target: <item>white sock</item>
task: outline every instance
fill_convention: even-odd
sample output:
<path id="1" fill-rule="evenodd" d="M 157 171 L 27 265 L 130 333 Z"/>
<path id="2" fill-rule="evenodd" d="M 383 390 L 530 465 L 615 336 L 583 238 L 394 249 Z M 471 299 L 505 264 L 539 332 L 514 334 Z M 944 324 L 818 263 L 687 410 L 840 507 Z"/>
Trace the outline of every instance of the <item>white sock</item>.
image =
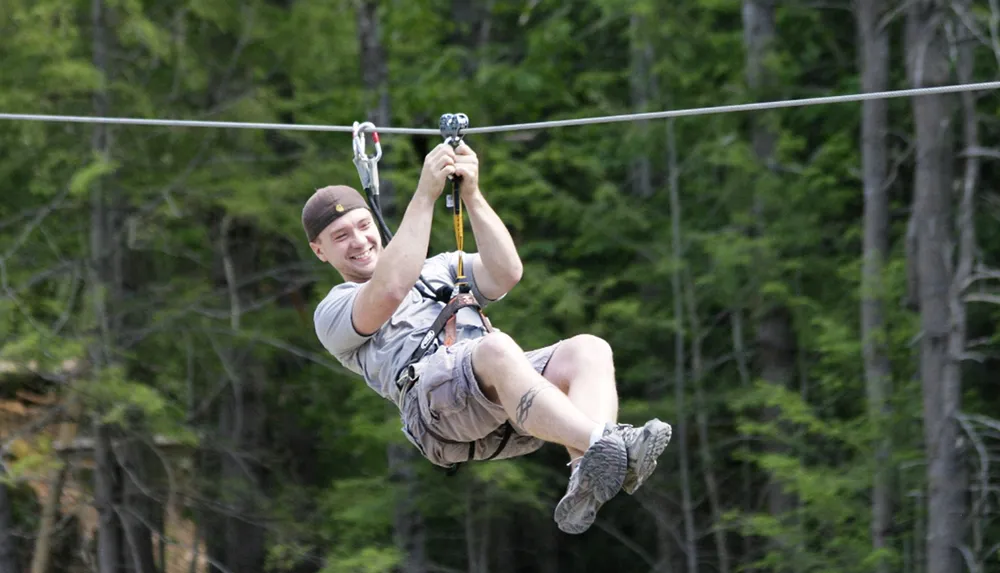
<path id="1" fill-rule="evenodd" d="M 590 438 L 589 445 L 592 446 L 599 440 L 602 438 L 605 428 L 605 424 L 600 424 L 591 432 Z"/>

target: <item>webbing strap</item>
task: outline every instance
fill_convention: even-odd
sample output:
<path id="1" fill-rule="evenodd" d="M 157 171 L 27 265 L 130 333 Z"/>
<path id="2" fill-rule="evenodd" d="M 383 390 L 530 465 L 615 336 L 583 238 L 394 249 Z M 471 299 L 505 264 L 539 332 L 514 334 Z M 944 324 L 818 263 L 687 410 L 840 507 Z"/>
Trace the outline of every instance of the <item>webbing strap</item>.
<path id="1" fill-rule="evenodd" d="M 452 184 L 451 194 L 448 198 L 453 212 L 453 222 L 459 257 L 457 268 L 457 281 L 460 292 L 464 292 L 468 287 L 465 278 L 462 254 L 464 243 L 464 227 L 462 211 L 462 203 L 460 194 L 461 178 L 458 174 L 449 177 Z M 461 145 L 463 136 L 462 131 L 468 128 L 469 120 L 465 114 L 459 113 L 457 114 L 442 114 L 439 123 L 440 130 L 445 143 L 449 144 L 455 149 Z"/>
<path id="2" fill-rule="evenodd" d="M 500 443 L 495 450 L 490 456 L 483 459 L 483 461 L 490 461 L 497 457 L 505 448 L 513 432 L 513 428 L 509 421 L 503 424 L 504 433 Z M 474 461 L 475 456 L 476 442 L 469 442 L 468 445 L 469 448 L 466 463 Z M 455 475 L 461 466 L 462 462 L 453 464 L 445 470 L 445 474 L 449 477 Z"/>
<path id="3" fill-rule="evenodd" d="M 460 293 L 452 298 L 446 305 L 438 315 L 435 320 L 414 351 L 407 363 L 407 365 L 414 363 L 424 357 L 430 350 L 433 344 L 447 324 L 454 319 L 457 312 L 463 308 L 468 307 L 480 307 L 474 296 L 470 293 Z"/>
<path id="4" fill-rule="evenodd" d="M 457 274 L 457 282 L 460 288 L 466 284 L 466 278 L 464 272 L 464 264 L 462 255 L 464 248 L 464 224 L 462 204 L 460 193 L 461 178 L 457 176 L 452 181 L 453 221 L 453 223 L 458 255 Z"/>
<path id="5" fill-rule="evenodd" d="M 484 459 L 487 461 L 493 459 L 501 453 L 507 444 L 513 432 L 513 427 L 508 420 L 504 425 L 504 434 L 502 439 L 496 450 L 492 455 Z"/>

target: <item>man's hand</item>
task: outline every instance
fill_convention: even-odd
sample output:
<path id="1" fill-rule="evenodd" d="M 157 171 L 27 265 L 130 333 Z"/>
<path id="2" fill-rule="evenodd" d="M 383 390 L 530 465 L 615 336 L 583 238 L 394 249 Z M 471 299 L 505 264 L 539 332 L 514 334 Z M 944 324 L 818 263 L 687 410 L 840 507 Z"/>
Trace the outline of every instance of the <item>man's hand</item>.
<path id="1" fill-rule="evenodd" d="M 391 316 L 407 296 L 420 275 L 429 245 L 429 239 L 436 199 L 441 195 L 448 177 L 456 172 L 454 149 L 449 145 L 441 143 L 426 155 L 417 187 L 408 205 L 396 234 L 380 255 L 372 278 L 360 287 L 352 312 L 352 320 L 358 333 L 368 335 L 377 331 Z"/>
<path id="2" fill-rule="evenodd" d="M 449 144 L 441 143 L 433 149 L 426 155 L 417 188 L 416 193 L 424 196 L 434 201 L 441 195 L 448 177 L 456 173 L 456 152 Z"/>
<path id="3" fill-rule="evenodd" d="M 460 189 L 462 197 L 466 198 L 475 193 L 479 192 L 479 164 L 478 157 L 474 151 L 464 141 L 455 149 L 456 169 L 456 174 L 462 178 Z"/>
<path id="4" fill-rule="evenodd" d="M 463 177 L 461 185 L 462 200 L 466 207 L 476 242 L 478 253 L 471 257 L 474 276 L 479 291 L 489 300 L 496 300 L 506 293 L 518 283 L 524 270 L 512 238 L 506 227 L 489 204 L 479 188 L 479 164 L 477 154 L 463 141 L 456 150 L 456 174 Z"/>

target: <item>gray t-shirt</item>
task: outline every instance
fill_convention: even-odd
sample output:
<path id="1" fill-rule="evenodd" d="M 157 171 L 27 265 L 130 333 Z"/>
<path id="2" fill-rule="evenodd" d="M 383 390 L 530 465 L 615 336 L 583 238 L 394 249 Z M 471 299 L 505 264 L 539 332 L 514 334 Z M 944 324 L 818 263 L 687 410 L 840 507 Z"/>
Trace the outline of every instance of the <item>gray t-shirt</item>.
<path id="1" fill-rule="evenodd" d="M 316 308 L 314 315 L 315 332 L 324 347 L 347 369 L 363 377 L 368 385 L 384 398 L 396 403 L 398 395 L 395 386 L 396 377 L 446 304 L 421 295 L 418 286 L 427 291 L 426 286 L 419 280 L 385 324 L 371 336 L 362 336 L 355 330 L 352 319 L 352 306 L 362 283 L 345 282 L 334 287 Z M 445 284 L 455 287 L 459 251 L 443 253 L 426 260 L 421 274 L 435 290 Z M 457 334 L 459 339 L 478 337 L 484 333 L 482 322 L 474 308 L 462 308 L 456 316 Z M 463 253 L 463 268 L 472 293 L 483 308 L 491 302 L 479 290 L 473 275 L 472 262 L 479 255 Z"/>

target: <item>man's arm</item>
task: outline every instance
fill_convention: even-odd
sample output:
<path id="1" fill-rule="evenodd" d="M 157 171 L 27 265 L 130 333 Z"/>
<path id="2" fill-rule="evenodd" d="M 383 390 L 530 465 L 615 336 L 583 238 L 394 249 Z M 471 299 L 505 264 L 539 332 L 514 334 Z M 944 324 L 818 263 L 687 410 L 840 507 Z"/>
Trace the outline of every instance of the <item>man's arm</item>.
<path id="1" fill-rule="evenodd" d="M 486 297 L 492 300 L 496 300 L 511 290 L 520 280 L 523 270 L 523 266 L 512 238 L 505 225 L 486 200 L 478 185 L 478 159 L 473 151 L 464 143 L 456 149 L 457 155 L 456 171 L 463 178 L 461 184 L 462 200 L 468 212 L 472 229 L 476 240 L 478 256 L 473 259 L 473 273 L 479 290 Z"/>
<path id="2" fill-rule="evenodd" d="M 365 282 L 359 290 L 352 312 L 353 325 L 359 334 L 367 336 L 377 331 L 391 316 L 419 278 L 428 250 L 434 203 L 441 193 L 447 176 L 455 173 L 453 149 L 442 143 L 426 156 L 417 190 L 408 205 L 398 229 L 393 238 L 381 253 L 371 280 Z"/>

